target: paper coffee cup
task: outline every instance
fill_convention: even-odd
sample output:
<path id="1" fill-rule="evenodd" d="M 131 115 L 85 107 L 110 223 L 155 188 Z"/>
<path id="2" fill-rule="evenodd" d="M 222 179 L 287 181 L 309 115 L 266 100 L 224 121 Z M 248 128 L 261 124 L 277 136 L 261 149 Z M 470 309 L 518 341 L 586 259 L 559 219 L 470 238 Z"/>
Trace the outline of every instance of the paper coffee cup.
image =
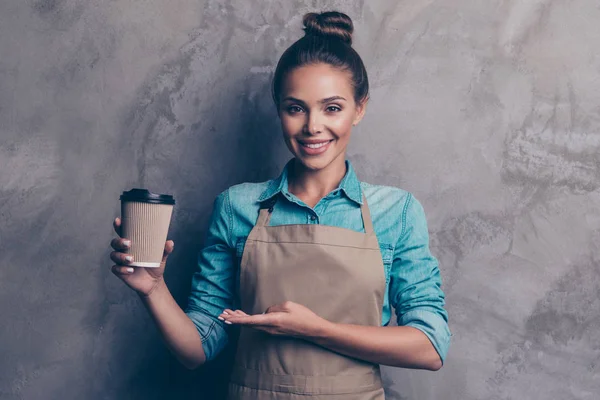
<path id="1" fill-rule="evenodd" d="M 131 248 L 125 253 L 133 255 L 133 262 L 127 265 L 154 268 L 159 267 L 163 254 L 175 201 L 171 195 L 153 193 L 145 189 L 135 188 L 120 195 L 121 205 L 122 237 L 131 240 Z"/>

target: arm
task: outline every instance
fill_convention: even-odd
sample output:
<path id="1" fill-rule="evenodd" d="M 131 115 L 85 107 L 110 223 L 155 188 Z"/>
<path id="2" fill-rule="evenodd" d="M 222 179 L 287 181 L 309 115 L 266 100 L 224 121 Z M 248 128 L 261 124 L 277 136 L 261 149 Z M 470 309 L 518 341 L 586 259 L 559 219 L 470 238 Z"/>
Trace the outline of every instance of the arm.
<path id="1" fill-rule="evenodd" d="M 163 279 L 157 285 L 150 295 L 147 296 L 140 293 L 140 297 L 151 315 L 157 326 L 166 345 L 179 362 L 189 369 L 192 369 L 204 363 L 206 359 L 202 344 L 201 339 L 193 322 L 183 311 L 176 302 L 170 292 Z"/>
<path id="2" fill-rule="evenodd" d="M 342 354 L 375 363 L 400 367 L 436 370 L 441 367 L 440 359 L 426 335 L 418 329 L 408 326 L 383 327 L 333 323 L 322 318 L 306 307 L 297 303 L 288 301 L 268 308 L 265 314 L 249 315 L 240 310 L 226 309 L 219 317 L 227 324 L 247 325 L 274 335 L 291 336 L 307 340 Z"/>
<path id="3" fill-rule="evenodd" d="M 148 295 L 140 294 L 140 297 L 154 320 L 168 348 L 181 364 L 190 369 L 194 369 L 211 360 L 224 348 L 228 340 L 228 335 L 222 324 L 214 315 L 219 313 L 222 308 L 230 305 L 232 294 L 232 275 L 234 259 L 230 246 L 229 209 L 228 192 L 223 192 L 215 200 L 205 243 L 198 257 L 198 269 L 192 278 L 192 287 L 185 312 L 179 307 L 162 278 Z"/>
<path id="4" fill-rule="evenodd" d="M 437 260 L 430 254 L 428 229 L 424 211 L 419 202 L 409 194 L 403 206 L 403 221 L 400 227 L 390 274 L 389 296 L 391 305 L 395 308 L 399 326 L 373 327 L 332 323 L 322 320 L 321 329 L 315 329 L 315 337 L 308 338 L 313 342 L 346 355 L 377 363 L 399 367 L 438 370 L 442 367 L 449 343 L 450 334 L 447 323 L 447 314 L 444 308 L 445 301 L 444 294 L 441 290 L 441 280 Z"/>
<path id="5" fill-rule="evenodd" d="M 153 318 L 168 348 L 181 364 L 190 369 L 194 369 L 215 358 L 228 342 L 228 335 L 220 321 L 215 317 L 224 308 L 230 306 L 232 297 L 234 257 L 230 240 L 230 208 L 228 191 L 222 193 L 215 199 L 204 246 L 198 256 L 198 270 L 193 274 L 192 286 L 185 311 L 179 307 L 162 279 L 149 295 L 140 294 L 141 299 Z"/>
<path id="6" fill-rule="evenodd" d="M 418 329 L 408 326 L 392 326 L 380 327 L 329 323 L 329 321 L 325 321 L 314 336 L 308 339 L 313 342 L 334 351 L 350 356 L 374 363 L 399 367 L 419 369 L 437 370 L 441 368 L 442 364 L 438 355 L 428 338 Z"/>
<path id="7" fill-rule="evenodd" d="M 405 204 L 403 214 L 405 220 L 395 248 L 394 257 L 390 275 L 390 284 L 389 293 L 390 303 L 395 308 L 398 326 L 412 327 L 420 331 L 429 341 L 429 351 L 424 359 L 436 359 L 435 367 L 441 368 L 446 358 L 451 336 L 448 325 L 448 315 L 445 309 L 445 296 L 441 288 L 442 283 L 437 259 L 431 253 L 429 247 L 429 236 L 426 218 L 422 205 L 409 193 Z"/>
<path id="8" fill-rule="evenodd" d="M 170 240 L 166 241 L 160 268 L 152 268 L 132 267 L 128 265 L 133 259 L 126 252 L 130 245 L 130 241 L 126 237 L 112 239 L 111 245 L 115 251 L 111 253 L 110 257 L 116 264 L 111 267 L 113 273 L 138 293 L 143 302 L 157 326 L 165 343 L 174 356 L 183 364 L 187 366 L 204 361 L 205 356 L 200 339 L 191 321 L 187 318 L 173 298 L 163 279 L 163 275 L 168 257 L 173 250 L 174 242 Z M 121 236 L 121 218 L 116 218 L 113 224 L 116 232 Z"/>
<path id="9" fill-rule="evenodd" d="M 185 313 L 197 331 L 196 335 L 201 340 L 205 359 L 197 358 L 188 368 L 193 369 L 199 366 L 204 362 L 214 359 L 224 348 L 228 342 L 228 334 L 222 321 L 216 319 L 222 310 L 233 305 L 235 286 L 235 247 L 232 241 L 232 213 L 228 190 L 218 195 L 215 201 L 204 246 L 198 257 L 198 270 L 194 273 Z"/>
<path id="10" fill-rule="evenodd" d="M 216 317 L 222 308 L 230 305 L 232 294 L 233 255 L 231 251 L 230 228 L 228 223 L 231 215 L 229 205 L 228 192 L 222 192 L 215 201 L 205 245 L 199 256 L 199 269 L 194 276 L 187 309 L 183 311 L 175 301 L 163 279 L 163 275 L 168 257 L 173 250 L 174 243 L 170 240 L 166 243 L 160 268 L 150 268 L 130 267 L 127 259 L 129 255 L 125 253 L 129 246 L 127 238 L 112 239 L 111 245 L 114 249 L 110 256 L 116 264 L 112 266 L 112 272 L 137 292 L 156 324 L 166 345 L 174 356 L 187 368 L 192 369 L 215 357 L 227 342 L 227 335 L 222 324 Z M 121 223 L 118 217 L 114 222 L 115 231 L 121 236 Z"/>

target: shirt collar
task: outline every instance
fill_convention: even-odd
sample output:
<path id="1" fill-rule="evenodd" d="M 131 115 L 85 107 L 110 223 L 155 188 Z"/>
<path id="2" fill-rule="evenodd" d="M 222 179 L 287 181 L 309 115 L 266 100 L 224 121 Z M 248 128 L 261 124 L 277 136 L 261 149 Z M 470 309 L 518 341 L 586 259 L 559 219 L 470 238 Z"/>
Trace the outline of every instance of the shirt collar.
<path id="1" fill-rule="evenodd" d="M 342 190 L 348 198 L 358 204 L 362 205 L 362 191 L 360 183 L 350 161 L 345 160 L 347 171 L 338 188 Z M 263 192 L 258 199 L 258 202 L 262 202 L 272 198 L 279 193 L 288 193 L 288 175 L 293 165 L 294 159 L 288 161 L 279 177 L 270 181 L 268 186 Z"/>

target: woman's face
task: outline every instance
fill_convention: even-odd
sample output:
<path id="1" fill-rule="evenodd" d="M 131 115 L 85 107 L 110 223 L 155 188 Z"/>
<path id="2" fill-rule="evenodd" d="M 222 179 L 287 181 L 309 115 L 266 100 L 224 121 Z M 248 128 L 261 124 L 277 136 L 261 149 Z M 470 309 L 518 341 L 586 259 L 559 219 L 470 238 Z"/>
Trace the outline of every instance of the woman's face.
<path id="1" fill-rule="evenodd" d="M 363 117 L 366 104 L 359 105 L 355 103 L 350 72 L 337 70 L 326 63 L 299 67 L 288 73 L 282 86 L 281 100 L 279 110 L 284 138 L 288 148 L 298 160 L 307 168 L 311 170 L 317 170 L 324 169 L 335 161 L 342 163 L 345 159 L 345 153 L 349 141 L 352 126 L 357 124 Z"/>

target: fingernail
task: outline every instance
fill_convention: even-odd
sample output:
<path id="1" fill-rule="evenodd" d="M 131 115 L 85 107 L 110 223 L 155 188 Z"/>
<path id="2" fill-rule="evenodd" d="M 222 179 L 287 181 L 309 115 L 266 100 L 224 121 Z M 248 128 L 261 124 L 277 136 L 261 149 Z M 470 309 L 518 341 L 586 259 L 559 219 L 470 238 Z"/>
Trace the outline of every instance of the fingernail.
<path id="1" fill-rule="evenodd" d="M 219 316 L 218 318 L 219 320 L 224 321 L 224 318 Z"/>
<path id="2" fill-rule="evenodd" d="M 125 270 L 129 273 L 133 273 L 134 271 L 134 269 L 132 268 L 128 268 Z"/>
<path id="3" fill-rule="evenodd" d="M 224 320 L 225 324 L 227 324 L 231 325 L 233 323 L 229 321 L 225 321 Z"/>
<path id="4" fill-rule="evenodd" d="M 126 256 L 125 259 L 127 262 L 131 262 L 133 258 L 131 257 L 133 256 Z"/>
<path id="5" fill-rule="evenodd" d="M 221 312 L 226 315 L 230 315 L 225 311 Z"/>
<path id="6" fill-rule="evenodd" d="M 125 240 L 124 242 L 123 240 L 123 245 L 126 247 L 130 247 L 131 243 L 129 240 Z"/>

